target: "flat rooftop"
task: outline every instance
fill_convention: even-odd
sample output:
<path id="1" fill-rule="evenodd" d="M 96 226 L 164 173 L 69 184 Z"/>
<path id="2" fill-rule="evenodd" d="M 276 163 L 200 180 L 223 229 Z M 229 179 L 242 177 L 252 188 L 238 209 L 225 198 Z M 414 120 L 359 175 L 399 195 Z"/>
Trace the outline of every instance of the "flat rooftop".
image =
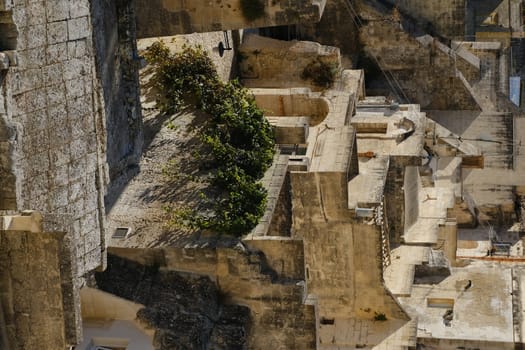
<path id="1" fill-rule="evenodd" d="M 436 285 L 418 284 L 413 284 L 410 297 L 399 297 L 399 301 L 411 317 L 418 319 L 418 337 L 427 338 L 486 341 L 495 342 L 513 342 L 512 281 L 512 269 L 508 266 L 488 263 L 476 262 L 469 266 L 460 268 L 452 268 L 452 274 Z M 444 316 L 448 309 L 454 310 L 448 327 L 444 320 Z"/>
<path id="2" fill-rule="evenodd" d="M 358 207 L 373 203 L 377 204 L 381 203 L 384 191 L 389 164 L 389 156 L 378 156 L 373 158 L 359 158 L 359 174 L 352 179 L 348 184 L 348 205 L 349 209 L 354 209 Z"/>
<path id="3" fill-rule="evenodd" d="M 350 162 L 351 152 L 357 150 L 352 150 L 354 135 L 353 128 L 349 126 L 335 127 L 331 127 L 327 124 L 323 124 L 319 127 L 311 128 L 309 139 L 309 146 L 307 150 L 307 155 L 310 161 L 309 172 L 347 172 Z"/>
<path id="4" fill-rule="evenodd" d="M 351 125 L 356 128 L 357 136 L 357 140 L 359 152 L 373 152 L 380 155 L 403 156 L 421 156 L 423 150 L 425 126 L 426 122 L 425 114 L 421 113 L 417 105 L 395 105 L 385 100 L 381 100 L 377 98 L 371 99 L 367 98 L 357 104 L 356 114 L 351 118 Z"/>

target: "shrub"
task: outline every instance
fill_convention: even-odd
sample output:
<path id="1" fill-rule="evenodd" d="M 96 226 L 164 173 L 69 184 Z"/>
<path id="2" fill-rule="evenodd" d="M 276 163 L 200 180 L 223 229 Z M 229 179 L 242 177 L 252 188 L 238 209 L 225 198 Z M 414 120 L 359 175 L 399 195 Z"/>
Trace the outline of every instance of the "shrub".
<path id="1" fill-rule="evenodd" d="M 246 20 L 253 21 L 264 16 L 265 14 L 265 7 L 264 0 L 241 0 L 240 3 L 241 11 Z"/>
<path id="2" fill-rule="evenodd" d="M 174 113 L 185 107 L 193 106 L 207 113 L 209 116 L 200 139 L 207 147 L 212 157 L 209 182 L 217 191 L 217 198 L 209 199 L 213 213 L 202 214 L 186 209 L 172 211 L 177 221 L 194 228 L 209 229 L 222 233 L 241 235 L 248 232 L 256 226 L 266 207 L 266 192 L 262 185 L 258 182 L 272 163 L 275 145 L 273 131 L 260 109 L 256 106 L 253 96 L 236 81 L 223 83 L 219 78 L 211 60 L 201 47 L 185 47 L 181 53 L 171 54 L 163 42 L 158 42 L 149 47 L 144 57 L 156 67 L 153 79 L 159 93 L 157 100 L 159 108 L 166 113 Z"/>
<path id="3" fill-rule="evenodd" d="M 306 66 L 301 74 L 301 78 L 305 80 L 310 80 L 316 85 L 321 87 L 328 88 L 332 86 L 335 80 L 337 73 L 337 66 L 329 64 L 318 59 L 313 61 Z"/>
<path id="4" fill-rule="evenodd" d="M 375 312 L 374 311 L 375 316 L 374 314 L 374 320 L 377 321 L 387 321 L 387 318 L 385 314 L 380 312 L 381 313 Z"/>

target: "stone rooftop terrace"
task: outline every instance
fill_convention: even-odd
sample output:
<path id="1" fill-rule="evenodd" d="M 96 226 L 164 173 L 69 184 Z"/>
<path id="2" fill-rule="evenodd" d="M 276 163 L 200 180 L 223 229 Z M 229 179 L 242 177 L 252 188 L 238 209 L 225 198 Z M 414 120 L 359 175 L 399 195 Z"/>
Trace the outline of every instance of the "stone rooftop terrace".
<path id="1" fill-rule="evenodd" d="M 398 298 L 411 317 L 418 317 L 418 337 L 428 338 L 455 339 L 500 342 L 513 342 L 512 305 L 512 277 L 511 268 L 507 266 L 477 263 L 467 267 L 452 269 L 452 275 L 435 285 L 417 284 L 412 285 L 411 296 Z M 429 306 L 430 298 L 453 300 L 453 318 L 448 327 L 444 323 L 443 316 L 449 307 Z M 470 280 L 472 285 L 467 288 Z"/>
<path id="2" fill-rule="evenodd" d="M 382 201 L 389 163 L 389 159 L 388 156 L 380 156 L 368 159 L 364 158 L 359 158 L 359 174 L 348 183 L 348 205 L 350 209 L 354 209 L 358 207 L 366 207 L 366 205 L 374 203 L 376 205 Z"/>
<path id="3" fill-rule="evenodd" d="M 425 114 L 419 111 L 419 106 L 415 105 L 399 105 L 382 103 L 375 98 L 371 100 L 367 98 L 357 104 L 356 114 L 351 118 L 351 123 L 357 130 L 358 135 L 357 138 L 358 148 L 360 152 L 367 152 L 371 151 L 379 155 L 404 156 L 421 156 L 423 148 L 423 141 L 425 129 Z M 359 132 L 362 128 L 366 132 Z"/>

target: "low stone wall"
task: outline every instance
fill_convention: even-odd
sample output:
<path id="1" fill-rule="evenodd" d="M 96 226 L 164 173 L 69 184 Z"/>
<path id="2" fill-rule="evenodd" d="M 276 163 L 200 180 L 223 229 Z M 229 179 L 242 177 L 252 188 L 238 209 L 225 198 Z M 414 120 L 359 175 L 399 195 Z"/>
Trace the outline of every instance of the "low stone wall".
<path id="1" fill-rule="evenodd" d="M 76 345 L 80 340 L 79 324 L 75 321 L 75 317 L 80 315 L 74 310 L 79 305 L 72 305 L 75 292 L 72 288 L 71 271 L 73 267 L 69 259 L 69 265 L 64 264 L 63 255 L 68 253 L 67 247 L 64 243 L 64 234 L 21 231 L 0 231 L 0 296 L 7 339 L 1 339 L 9 349 L 34 349 L 38 348 L 55 349 L 64 349 L 68 346 Z"/>
<path id="2" fill-rule="evenodd" d="M 417 167 L 410 166 L 405 168 L 404 184 L 403 186 L 405 194 L 405 198 L 404 202 L 405 212 L 404 231 L 408 230 L 417 220 L 419 215 L 419 195 L 421 184 L 419 176 L 419 171 Z"/>
<path id="3" fill-rule="evenodd" d="M 248 249 L 241 243 L 232 248 L 171 248 L 153 249 L 109 248 L 109 253 L 143 265 L 158 268 L 162 271 L 173 271 L 189 273 L 193 275 L 206 275 L 216 282 L 218 290 L 227 304 L 247 305 L 250 310 L 251 325 L 247 338 L 250 349 L 265 349 L 283 346 L 292 349 L 316 349 L 316 318 L 315 306 L 302 304 L 305 296 L 304 283 L 301 279 L 302 275 L 302 241 L 278 238 L 272 239 L 251 240 L 246 242 Z"/>
<path id="4" fill-rule="evenodd" d="M 340 74 L 341 61 L 339 49 L 335 47 L 323 46 L 317 43 L 304 41 L 284 41 L 253 35 L 246 35 L 239 49 L 239 75 L 244 85 L 250 87 L 264 88 L 308 87 L 315 91 L 323 88 L 301 77 L 304 69 L 311 63 L 321 62 L 334 71 L 336 75 Z"/>

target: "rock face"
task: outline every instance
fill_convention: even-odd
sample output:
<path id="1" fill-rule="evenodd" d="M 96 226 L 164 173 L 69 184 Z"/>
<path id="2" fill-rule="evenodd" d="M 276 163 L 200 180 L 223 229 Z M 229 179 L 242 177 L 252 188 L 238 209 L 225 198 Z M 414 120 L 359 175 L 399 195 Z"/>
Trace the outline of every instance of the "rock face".
<path id="1" fill-rule="evenodd" d="M 246 349 L 246 335 L 250 320 L 248 307 L 224 304 L 218 291 L 216 284 L 207 277 L 185 274 L 172 271 L 164 271 L 154 266 L 146 266 L 112 255 L 108 255 L 108 267 L 105 272 L 96 274 L 95 279 L 99 288 L 105 291 L 126 299 L 145 305 L 143 309 L 139 310 L 137 317 L 155 330 L 154 346 L 159 350 L 170 349 Z"/>

